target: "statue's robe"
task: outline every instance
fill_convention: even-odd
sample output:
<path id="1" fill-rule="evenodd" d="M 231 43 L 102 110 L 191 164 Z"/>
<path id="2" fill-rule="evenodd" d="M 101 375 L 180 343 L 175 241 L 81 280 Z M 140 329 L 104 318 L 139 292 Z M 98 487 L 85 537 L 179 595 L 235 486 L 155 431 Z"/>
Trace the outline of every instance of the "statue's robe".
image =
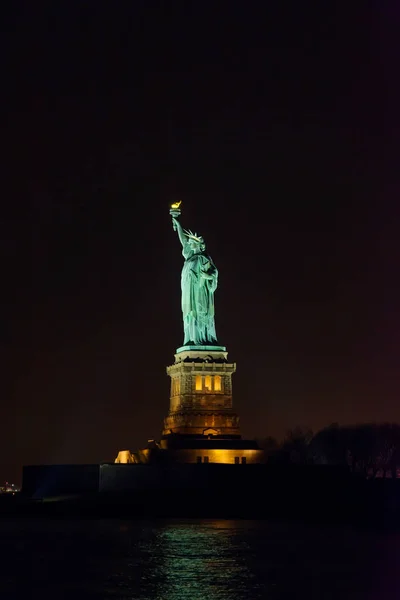
<path id="1" fill-rule="evenodd" d="M 214 345 L 218 343 L 216 335 L 215 324 L 214 293 L 217 287 L 218 279 L 218 271 L 211 258 L 203 252 L 195 253 L 186 242 L 183 247 L 183 255 L 185 259 L 181 278 L 182 300 L 182 308 L 184 328 L 184 345 L 190 344 L 199 345 Z M 211 279 L 202 278 L 202 273 L 207 274 Z"/>

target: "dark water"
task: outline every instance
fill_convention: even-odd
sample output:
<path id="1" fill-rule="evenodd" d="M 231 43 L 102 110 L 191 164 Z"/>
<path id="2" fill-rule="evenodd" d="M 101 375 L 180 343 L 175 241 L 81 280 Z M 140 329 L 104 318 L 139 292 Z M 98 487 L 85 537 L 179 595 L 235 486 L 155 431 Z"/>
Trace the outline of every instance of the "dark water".
<path id="1" fill-rule="evenodd" d="M 355 531 L 349 528 L 311 526 L 250 521 L 157 521 L 19 519 L 0 522 L 0 597 L 5 599 L 22 598 L 74 598 L 164 600 L 226 600 L 289 599 L 394 599 L 400 597 L 400 534 Z"/>

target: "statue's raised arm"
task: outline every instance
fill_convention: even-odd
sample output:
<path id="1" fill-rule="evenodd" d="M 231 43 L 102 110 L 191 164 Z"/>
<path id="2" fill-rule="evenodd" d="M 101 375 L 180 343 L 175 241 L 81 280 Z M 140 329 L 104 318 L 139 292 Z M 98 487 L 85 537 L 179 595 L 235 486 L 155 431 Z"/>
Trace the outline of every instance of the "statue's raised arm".
<path id="1" fill-rule="evenodd" d="M 187 250 L 187 238 L 180 223 L 178 219 L 181 213 L 180 207 L 181 201 L 178 202 L 171 205 L 170 212 L 172 219 L 173 227 L 174 231 L 177 231 L 179 239 L 182 245 L 183 251 L 185 258 L 185 250 Z"/>
<path id="2" fill-rule="evenodd" d="M 184 231 L 177 217 L 172 217 L 173 225 L 174 230 L 177 231 L 179 239 L 182 245 L 182 246 L 184 250 L 186 245 L 187 247 L 187 239 L 185 235 Z"/>
<path id="3" fill-rule="evenodd" d="M 181 283 L 182 295 L 182 308 L 184 328 L 184 345 L 194 345 L 198 346 L 218 344 L 215 330 L 214 307 L 214 293 L 217 287 L 218 279 L 218 271 L 210 256 L 206 255 L 204 238 L 191 231 L 183 229 L 178 219 L 181 213 L 180 202 L 172 205 L 170 209 L 174 230 L 176 230 L 182 246 L 182 253 L 185 259 L 182 271 Z"/>

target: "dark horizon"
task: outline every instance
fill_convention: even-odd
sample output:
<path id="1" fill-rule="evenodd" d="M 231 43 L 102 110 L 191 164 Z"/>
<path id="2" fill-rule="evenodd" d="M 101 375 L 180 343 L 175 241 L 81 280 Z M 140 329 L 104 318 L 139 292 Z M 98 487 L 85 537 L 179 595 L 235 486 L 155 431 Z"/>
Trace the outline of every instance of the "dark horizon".
<path id="1" fill-rule="evenodd" d="M 22 464 L 113 461 L 119 450 L 135 448 L 160 435 L 169 402 L 169 379 L 164 371 L 183 339 L 180 306 L 181 250 L 172 230 L 169 203 L 182 199 L 182 225 L 202 234 L 220 275 L 216 299 L 216 332 L 238 368 L 233 380 L 233 397 L 245 437 L 283 437 L 287 429 L 302 425 L 316 431 L 331 423 L 400 422 L 398 337 L 400 332 L 398 271 L 399 257 L 398 105 L 399 9 L 392 3 L 373 3 L 368 8 L 327 2 L 324 6 L 290 2 L 283 7 L 215 5 L 213 9 L 189 3 L 168 9 L 162 3 L 136 2 L 129 6 L 98 3 L 85 7 L 7 8 L 3 28 L 4 90 L 2 98 L 4 187 L 0 237 L 3 257 L 2 440 L 0 479 L 20 480 Z"/>

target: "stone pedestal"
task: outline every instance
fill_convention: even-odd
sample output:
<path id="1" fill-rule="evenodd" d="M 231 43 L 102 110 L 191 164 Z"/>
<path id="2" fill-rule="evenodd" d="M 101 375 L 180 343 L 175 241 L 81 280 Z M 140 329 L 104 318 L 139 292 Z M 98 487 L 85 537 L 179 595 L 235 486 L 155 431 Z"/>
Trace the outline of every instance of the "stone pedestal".
<path id="1" fill-rule="evenodd" d="M 167 368 L 167 372 L 171 379 L 170 407 L 168 415 L 164 420 L 163 436 L 171 434 L 177 434 L 199 436 L 220 436 L 235 437 L 240 436 L 238 415 L 232 410 L 232 375 L 236 369 L 236 364 L 228 361 L 226 348 L 222 346 L 184 346 L 177 349 L 175 356 L 175 363 Z"/>
<path id="2" fill-rule="evenodd" d="M 164 425 L 161 441 L 149 440 L 148 447 L 133 453 L 120 452 L 115 462 L 133 462 L 155 464 L 209 463 L 239 465 L 263 463 L 266 458 L 264 452 L 259 449 L 256 440 L 242 440 L 239 427 L 239 417 L 232 409 L 232 376 L 236 369 L 236 364 L 228 361 L 228 355 L 225 347 L 221 346 L 187 346 L 177 348 L 174 364 L 166 368 L 171 380 L 170 405 L 168 414 L 164 420 Z"/>

